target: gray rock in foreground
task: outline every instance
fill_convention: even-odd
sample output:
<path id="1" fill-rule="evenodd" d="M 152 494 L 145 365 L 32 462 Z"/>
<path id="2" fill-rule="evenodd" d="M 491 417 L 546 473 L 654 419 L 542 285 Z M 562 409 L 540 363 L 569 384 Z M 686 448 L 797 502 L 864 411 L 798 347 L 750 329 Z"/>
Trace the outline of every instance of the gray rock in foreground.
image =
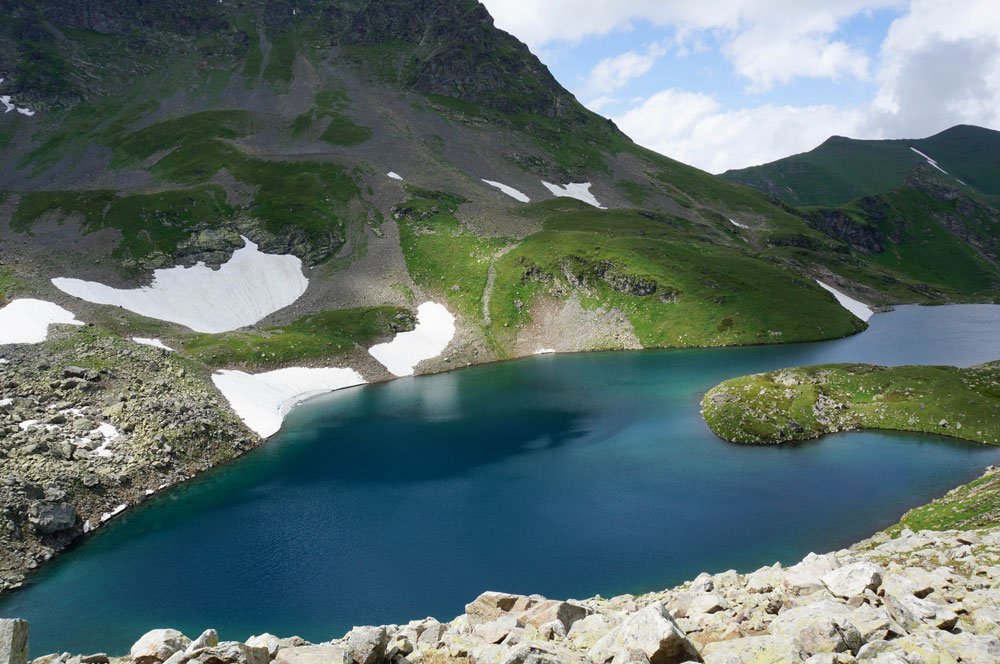
<path id="1" fill-rule="evenodd" d="M 28 656 L 29 638 L 29 625 L 25 620 L 11 619 L 0 620 L 0 664 L 26 664 Z"/>
<path id="2" fill-rule="evenodd" d="M 662 592 L 568 601 L 488 591 L 468 604 L 464 613 L 446 624 L 430 617 L 400 625 L 357 627 L 341 638 L 315 645 L 296 637 L 282 639 L 266 633 L 243 642 L 220 641 L 211 629 L 193 641 L 175 630 L 154 630 L 135 642 L 130 655 L 113 664 L 446 664 L 680 664 L 703 661 L 707 664 L 1000 664 L 1000 528 L 982 531 L 911 532 L 906 529 L 896 540 L 882 534 L 845 550 L 810 556 L 787 568 L 775 564 L 745 575 L 732 571 L 700 575 L 693 581 Z M 17 653 L 0 664 L 25 664 L 27 624 L 17 621 L 2 621 L 3 647 Z M 74 658 L 53 655 L 35 660 L 35 664 L 102 664 L 108 660 L 102 655 Z"/>

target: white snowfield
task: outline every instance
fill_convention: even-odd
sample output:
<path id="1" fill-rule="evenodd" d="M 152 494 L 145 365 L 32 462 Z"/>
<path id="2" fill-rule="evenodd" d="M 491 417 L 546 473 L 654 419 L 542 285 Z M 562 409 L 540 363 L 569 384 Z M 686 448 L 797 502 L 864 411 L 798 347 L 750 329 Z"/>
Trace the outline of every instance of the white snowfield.
<path id="1" fill-rule="evenodd" d="M 22 107 L 17 107 L 12 101 L 10 95 L 0 96 L 0 103 L 2 103 L 5 108 L 4 113 L 8 113 L 15 110 L 21 114 L 29 117 L 35 115 L 35 111 Z M 0 84 L 2 84 L 5 79 L 0 77 Z"/>
<path id="2" fill-rule="evenodd" d="M 729 219 L 730 222 L 735 226 L 745 229 L 749 229 L 749 226 L 748 226 L 737 221 L 733 219 Z"/>
<path id="3" fill-rule="evenodd" d="M 482 181 L 487 184 L 500 190 L 504 193 L 520 202 L 526 203 L 530 202 L 530 198 L 519 190 L 499 182 L 483 179 Z"/>
<path id="4" fill-rule="evenodd" d="M 910 149 L 917 154 L 925 159 L 928 163 L 930 165 L 945 174 L 949 173 L 939 166 L 936 161 L 924 153 L 917 149 L 911 146 Z"/>
<path id="5" fill-rule="evenodd" d="M 154 347 L 173 352 L 173 349 L 167 346 L 158 338 L 154 338 L 132 337 L 132 341 L 138 344 Z"/>
<path id="6" fill-rule="evenodd" d="M 305 292 L 308 282 L 302 271 L 300 258 L 290 255 L 263 254 L 250 239 L 243 237 L 245 245 L 234 252 L 230 260 L 215 271 L 201 263 L 188 268 L 180 266 L 155 270 L 152 285 L 136 289 L 117 289 L 100 283 L 67 278 L 53 278 L 52 283 L 62 291 L 93 303 L 119 306 L 143 316 L 184 325 L 197 332 L 210 333 L 226 332 L 255 323 L 268 315 L 293 303 Z"/>
<path id="7" fill-rule="evenodd" d="M 386 174 L 389 178 L 400 181 L 403 181 L 403 178 L 398 174 L 394 172 L 390 172 Z"/>
<path id="8" fill-rule="evenodd" d="M 837 301 L 846 309 L 860 319 L 867 322 L 874 313 L 868 306 L 838 291 L 832 287 L 816 279 L 817 284 L 834 295 Z"/>
<path id="9" fill-rule="evenodd" d="M 83 325 L 72 313 L 53 303 L 35 299 L 26 298 L 14 300 L 0 309 L 0 344 L 41 343 L 47 338 L 49 325 L 56 324 Z"/>
<path id="10" fill-rule="evenodd" d="M 257 374 L 251 374 L 234 370 L 221 370 L 212 375 L 213 382 L 229 402 L 233 409 L 249 428 L 265 438 L 271 436 L 280 429 L 283 419 L 294 406 L 311 396 L 366 383 L 363 377 L 355 370 L 348 368 L 305 368 L 293 367 Z"/>
<path id="11" fill-rule="evenodd" d="M 554 195 L 558 197 L 568 197 L 576 199 L 591 205 L 599 209 L 605 209 L 590 191 L 591 183 L 571 183 L 564 186 L 552 184 L 542 180 L 542 184 Z"/>
<path id="12" fill-rule="evenodd" d="M 442 353 L 455 335 L 455 317 L 443 305 L 433 302 L 425 302 L 417 308 L 417 322 L 414 330 L 397 334 L 391 342 L 376 345 L 369 349 L 369 353 L 384 366 L 389 372 L 398 377 L 412 375 L 415 367 L 419 362 L 436 357 Z"/>

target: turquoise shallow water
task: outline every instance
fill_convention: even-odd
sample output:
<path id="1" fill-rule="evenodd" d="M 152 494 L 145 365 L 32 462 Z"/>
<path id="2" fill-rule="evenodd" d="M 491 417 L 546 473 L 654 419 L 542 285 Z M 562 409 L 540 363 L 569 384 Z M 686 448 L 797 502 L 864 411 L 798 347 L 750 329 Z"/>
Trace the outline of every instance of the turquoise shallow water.
<path id="1" fill-rule="evenodd" d="M 842 547 L 892 523 L 905 511 L 1000 463 L 1000 449 L 911 434 L 854 433 L 803 444 L 762 448 L 733 446 L 714 437 L 699 416 L 698 403 L 705 390 L 724 378 L 805 363 L 848 361 L 969 365 L 1000 357 L 1000 306 L 905 308 L 873 318 L 871 330 L 852 338 L 816 344 L 694 351 L 662 351 L 546 356 L 347 390 L 312 400 L 291 414 L 282 432 L 260 450 L 128 514 L 36 576 L 31 586 L 0 601 L 0 616 L 30 619 L 33 656 L 55 651 L 122 653 L 149 628 L 171 626 L 192 634 L 213 626 L 227 640 L 265 631 L 322 640 L 339 636 L 353 624 L 398 622 L 431 614 L 449 620 L 481 591 L 491 589 L 567 598 L 665 588 L 705 571 L 750 570 L 775 561 L 793 562 L 808 552 Z"/>

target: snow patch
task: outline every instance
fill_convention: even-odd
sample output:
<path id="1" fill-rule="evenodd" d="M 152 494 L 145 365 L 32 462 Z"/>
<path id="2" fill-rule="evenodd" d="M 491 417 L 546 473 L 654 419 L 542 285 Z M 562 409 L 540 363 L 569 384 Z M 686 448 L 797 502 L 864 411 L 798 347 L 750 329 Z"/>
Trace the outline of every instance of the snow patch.
<path id="1" fill-rule="evenodd" d="M 121 513 L 127 509 L 128 505 L 126 504 L 121 504 L 116 507 L 110 512 L 106 512 L 102 514 L 100 522 L 103 523 L 107 521 Z"/>
<path id="2" fill-rule="evenodd" d="M 391 342 L 376 345 L 369 349 L 369 353 L 384 366 L 389 372 L 398 377 L 412 375 L 415 367 L 419 362 L 436 357 L 444 351 L 454 336 L 455 332 L 455 317 L 443 305 L 433 302 L 425 302 L 417 309 L 417 323 L 414 330 L 397 334 Z"/>
<path id="3" fill-rule="evenodd" d="M 833 294 L 837 301 L 846 309 L 860 319 L 867 322 L 874 313 L 868 306 L 838 291 L 832 287 L 816 279 L 816 283 L 826 290 Z"/>
<path id="4" fill-rule="evenodd" d="M 173 349 L 167 346 L 158 338 L 154 338 L 132 337 L 132 341 L 138 344 L 150 346 L 173 352 Z"/>
<path id="5" fill-rule="evenodd" d="M 293 255 L 266 254 L 259 251 L 257 245 L 244 237 L 245 246 L 233 252 L 232 258 L 215 271 L 201 263 L 189 268 L 180 266 L 155 270 L 152 285 L 136 289 L 117 289 L 100 283 L 67 278 L 53 278 L 52 283 L 62 291 L 93 303 L 120 306 L 141 315 L 180 324 L 202 333 L 221 333 L 256 323 L 268 315 L 293 303 L 305 292 L 309 282 L 302 273 L 301 260 Z"/>
<path id="6" fill-rule="evenodd" d="M 966 183 L 960 179 L 956 178 L 956 181 L 963 185 L 964 186 L 968 186 L 967 183 Z"/>
<path id="7" fill-rule="evenodd" d="M 53 303 L 35 299 L 16 299 L 0 309 L 0 345 L 24 343 L 41 343 L 47 338 L 49 325 L 56 324 L 83 325 L 84 323 L 76 319 L 72 313 Z"/>
<path id="8" fill-rule="evenodd" d="M 519 190 L 499 182 L 483 179 L 482 181 L 491 186 L 501 190 L 502 192 L 515 199 L 523 203 L 526 203 L 530 202 L 530 198 Z"/>
<path id="9" fill-rule="evenodd" d="M 5 407 L 11 405 L 13 402 L 13 398 L 2 398 L 4 399 L 0 399 L 0 407 Z"/>
<path id="10" fill-rule="evenodd" d="M 15 110 L 15 106 L 11 102 L 11 98 L 9 95 L 0 96 L 0 102 L 4 105 L 5 109 L 4 113 L 8 113 Z M 1 78 L 0 82 L 2 82 Z"/>
<path id="11" fill-rule="evenodd" d="M 398 174 L 394 172 L 390 171 L 387 175 L 389 178 L 400 181 L 403 181 L 403 178 Z"/>
<path id="12" fill-rule="evenodd" d="M 542 348 L 535 351 L 533 355 L 540 355 L 551 354 L 556 353 L 555 349 L 549 348 Z"/>
<path id="13" fill-rule="evenodd" d="M 212 381 L 246 425 L 262 437 L 268 437 L 278 431 L 285 416 L 295 405 L 312 396 L 365 383 L 364 378 L 355 370 L 348 368 L 305 368 L 293 367 L 257 374 L 251 374 L 234 370 L 221 370 L 212 375 Z"/>
<path id="14" fill-rule="evenodd" d="M 594 195 L 590 191 L 591 183 L 571 183 L 564 186 L 557 185 L 542 181 L 542 183 L 554 196 L 574 198 L 600 209 L 608 209 L 601 205 Z"/>
<path id="15" fill-rule="evenodd" d="M 924 158 L 928 163 L 930 165 L 945 174 L 949 174 L 945 170 L 938 165 L 937 162 L 924 153 L 917 149 L 911 146 L 910 149 L 917 154 Z"/>
<path id="16" fill-rule="evenodd" d="M 113 425 L 106 423 L 101 423 L 96 430 L 100 432 L 107 441 L 116 439 L 121 435 Z"/>
<path id="17" fill-rule="evenodd" d="M 735 226 L 745 229 L 749 229 L 749 226 L 748 226 L 737 221 L 733 219 L 729 219 L 730 222 Z"/>

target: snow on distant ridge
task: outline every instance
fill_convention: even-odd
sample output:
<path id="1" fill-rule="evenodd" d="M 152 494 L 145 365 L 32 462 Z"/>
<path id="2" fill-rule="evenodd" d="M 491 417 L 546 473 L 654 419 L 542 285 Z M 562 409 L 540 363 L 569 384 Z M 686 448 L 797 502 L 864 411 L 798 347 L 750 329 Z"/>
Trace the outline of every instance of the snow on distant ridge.
<path id="1" fill-rule="evenodd" d="M 395 180 L 402 181 L 403 181 L 403 178 L 398 174 L 394 172 L 391 171 L 387 173 L 387 177 L 388 177 Z"/>
<path id="2" fill-rule="evenodd" d="M 247 426 L 264 438 L 269 437 L 280 429 L 283 419 L 294 406 L 311 396 L 366 383 L 363 377 L 352 368 L 310 368 L 292 367 L 258 374 L 251 374 L 234 370 L 221 370 L 212 375 L 213 382 Z"/>
<path id="3" fill-rule="evenodd" d="M 735 226 L 745 229 L 749 229 L 749 226 L 746 225 L 736 221 L 736 220 L 730 218 L 729 221 Z"/>
<path id="4" fill-rule="evenodd" d="M 591 183 L 571 183 L 564 186 L 557 185 L 542 181 L 542 184 L 554 195 L 558 197 L 567 197 L 574 198 L 600 209 L 605 209 L 590 191 Z"/>
<path id="5" fill-rule="evenodd" d="M 52 283 L 62 291 L 93 303 L 120 306 L 141 315 L 184 325 L 197 332 L 218 333 L 233 330 L 255 323 L 268 315 L 293 303 L 305 292 L 309 282 L 302 273 L 300 258 L 290 255 L 263 254 L 248 238 L 244 237 L 245 246 L 233 252 L 232 258 L 215 271 L 201 263 L 189 268 L 180 266 L 155 270 L 152 284 L 138 289 L 117 289 L 100 283 L 67 278 L 53 278 Z"/>
<path id="6" fill-rule="evenodd" d="M 499 189 L 504 193 L 513 198 L 523 203 L 527 203 L 530 202 L 530 198 L 519 190 L 499 182 L 483 179 L 482 181 L 489 185 Z"/>
<path id="7" fill-rule="evenodd" d="M 817 284 L 834 295 L 838 302 L 846 309 L 860 319 L 866 322 L 870 319 L 874 312 L 866 305 L 842 293 L 830 286 L 816 279 Z"/>
<path id="8" fill-rule="evenodd" d="M 53 303 L 35 299 L 15 299 L 0 309 L 0 345 L 24 343 L 41 343 L 47 338 L 49 325 L 56 324 L 83 325 L 84 323 L 76 319 L 73 313 Z"/>
<path id="9" fill-rule="evenodd" d="M 389 372 L 398 377 L 412 375 L 415 367 L 419 362 L 436 357 L 442 353 L 455 335 L 455 317 L 443 305 L 433 302 L 425 302 L 417 308 L 417 323 L 414 330 L 397 334 L 391 342 L 376 345 L 369 349 L 369 353 L 384 366 Z"/>
<path id="10" fill-rule="evenodd" d="M 939 166 L 936 161 L 924 153 L 917 149 L 911 146 L 910 149 L 917 154 L 924 158 L 928 163 L 930 165 L 946 175 L 949 173 Z"/>

